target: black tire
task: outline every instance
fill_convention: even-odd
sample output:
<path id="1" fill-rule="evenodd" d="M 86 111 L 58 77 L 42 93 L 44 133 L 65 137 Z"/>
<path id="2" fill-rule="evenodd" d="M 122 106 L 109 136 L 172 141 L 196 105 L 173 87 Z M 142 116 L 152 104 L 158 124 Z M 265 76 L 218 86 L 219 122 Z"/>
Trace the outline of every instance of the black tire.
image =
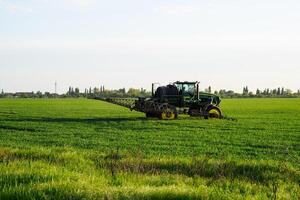
<path id="1" fill-rule="evenodd" d="M 159 115 L 159 119 L 166 120 L 172 120 L 177 119 L 178 115 L 176 109 L 177 108 L 170 107 L 166 107 Z"/>
<path id="2" fill-rule="evenodd" d="M 211 105 L 206 109 L 206 113 L 204 117 L 206 119 L 213 118 L 217 119 L 221 119 L 222 117 L 222 113 L 220 109 L 221 108 L 219 108 L 216 106 Z"/>

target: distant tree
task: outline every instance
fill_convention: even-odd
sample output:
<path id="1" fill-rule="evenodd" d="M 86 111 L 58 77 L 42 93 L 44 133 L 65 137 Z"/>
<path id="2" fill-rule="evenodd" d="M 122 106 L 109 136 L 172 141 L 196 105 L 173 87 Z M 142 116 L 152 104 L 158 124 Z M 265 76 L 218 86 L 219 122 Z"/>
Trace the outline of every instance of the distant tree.
<path id="1" fill-rule="evenodd" d="M 45 97 L 50 98 L 51 96 L 52 95 L 48 92 L 45 92 L 44 95 Z"/>
<path id="2" fill-rule="evenodd" d="M 145 96 L 146 94 L 146 89 L 141 88 L 140 91 L 140 95 Z"/>
<path id="3" fill-rule="evenodd" d="M 80 93 L 79 87 L 78 89 L 76 86 L 75 91 L 75 93 L 78 94 Z"/>
<path id="4" fill-rule="evenodd" d="M 256 95 L 260 95 L 261 93 L 261 92 L 258 88 L 256 91 Z"/>
<path id="5" fill-rule="evenodd" d="M 100 92 L 102 93 L 106 92 L 105 91 L 103 84 L 100 88 Z"/>
<path id="6" fill-rule="evenodd" d="M 36 95 L 38 98 L 42 98 L 43 96 L 42 92 L 38 91 L 37 90 Z"/>
<path id="7" fill-rule="evenodd" d="M 224 94 L 225 96 L 226 90 L 222 89 L 219 91 L 219 95 L 223 96 Z"/>
<path id="8" fill-rule="evenodd" d="M 4 95 L 4 90 L 2 88 L 1 94 Z"/>
<path id="9" fill-rule="evenodd" d="M 131 97 L 135 97 L 139 96 L 140 92 L 140 90 L 139 89 L 131 88 L 127 91 L 127 94 Z"/>
<path id="10" fill-rule="evenodd" d="M 279 86 L 277 90 L 277 95 L 279 96 L 281 94 L 281 90 Z"/>
<path id="11" fill-rule="evenodd" d="M 92 94 L 92 90 L 90 86 L 89 90 L 89 94 Z"/>
<path id="12" fill-rule="evenodd" d="M 290 89 L 286 89 L 285 92 L 286 95 L 292 95 L 293 93 L 294 92 Z"/>
<path id="13" fill-rule="evenodd" d="M 243 88 L 243 95 L 248 95 L 249 92 L 248 87 L 249 86 L 247 86 Z"/>
<path id="14" fill-rule="evenodd" d="M 211 93 L 212 90 L 210 85 L 208 88 L 208 93 Z"/>
<path id="15" fill-rule="evenodd" d="M 228 90 L 230 91 L 226 91 L 225 94 L 229 96 L 234 96 L 235 92 L 232 90 Z"/>
<path id="16" fill-rule="evenodd" d="M 99 92 L 99 90 L 96 86 L 93 90 L 94 95 L 95 94 L 98 94 Z"/>
<path id="17" fill-rule="evenodd" d="M 281 91 L 281 95 L 284 95 L 285 91 L 284 93 L 284 88 L 282 86 Z"/>

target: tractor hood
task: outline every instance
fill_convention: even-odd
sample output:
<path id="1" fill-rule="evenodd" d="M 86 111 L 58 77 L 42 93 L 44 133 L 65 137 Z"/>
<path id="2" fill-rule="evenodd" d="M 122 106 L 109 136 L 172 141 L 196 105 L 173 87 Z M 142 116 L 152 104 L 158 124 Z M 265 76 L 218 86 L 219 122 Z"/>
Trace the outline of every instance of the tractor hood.
<path id="1" fill-rule="evenodd" d="M 200 92 L 199 95 L 199 99 L 211 99 L 212 104 L 217 105 L 215 106 L 220 106 L 218 105 L 222 102 L 221 101 L 220 97 L 214 94 L 202 92 Z"/>

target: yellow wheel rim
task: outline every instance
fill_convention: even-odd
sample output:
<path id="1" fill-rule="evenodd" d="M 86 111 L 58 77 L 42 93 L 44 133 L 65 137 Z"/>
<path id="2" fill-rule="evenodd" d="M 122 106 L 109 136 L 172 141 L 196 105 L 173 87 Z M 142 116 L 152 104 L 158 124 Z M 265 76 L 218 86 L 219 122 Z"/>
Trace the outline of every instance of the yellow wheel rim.
<path id="1" fill-rule="evenodd" d="M 164 110 L 161 114 L 161 119 L 166 120 L 168 120 L 175 119 L 175 115 L 174 111 L 170 109 L 168 109 Z"/>
<path id="2" fill-rule="evenodd" d="M 210 118 L 220 118 L 220 113 L 217 109 L 213 108 L 208 112 L 210 113 L 208 113 Z"/>

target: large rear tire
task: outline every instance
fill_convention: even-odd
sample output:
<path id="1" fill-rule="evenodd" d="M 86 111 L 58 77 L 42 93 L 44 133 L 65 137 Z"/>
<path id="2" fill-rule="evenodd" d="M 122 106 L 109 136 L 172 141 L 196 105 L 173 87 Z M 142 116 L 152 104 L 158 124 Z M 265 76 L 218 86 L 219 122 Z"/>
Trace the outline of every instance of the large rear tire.
<path id="1" fill-rule="evenodd" d="M 214 119 L 218 119 L 222 118 L 222 114 L 220 109 L 218 107 L 214 106 L 209 106 L 206 111 L 205 119 L 209 119 L 210 118 Z"/>

